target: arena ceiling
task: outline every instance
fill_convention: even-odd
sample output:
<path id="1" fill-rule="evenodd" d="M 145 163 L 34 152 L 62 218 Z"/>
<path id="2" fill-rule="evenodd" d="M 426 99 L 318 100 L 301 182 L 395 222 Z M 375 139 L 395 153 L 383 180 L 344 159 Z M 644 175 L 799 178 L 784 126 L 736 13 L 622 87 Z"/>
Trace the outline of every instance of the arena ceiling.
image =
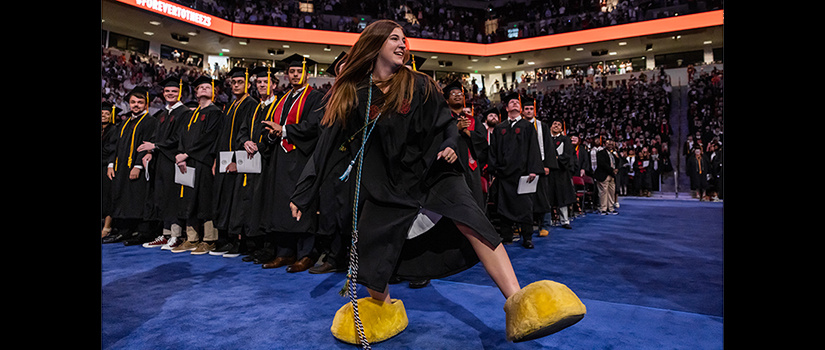
<path id="1" fill-rule="evenodd" d="M 723 25 L 704 26 L 699 28 L 679 29 L 674 21 L 674 26 L 661 25 L 656 29 L 644 29 L 644 35 L 633 35 L 639 31 L 629 25 L 601 28 L 599 34 L 611 40 L 594 41 L 581 33 L 575 35 L 559 34 L 510 42 L 506 45 L 490 46 L 429 40 L 409 43 L 414 53 L 429 58 L 419 70 L 434 70 L 483 73 L 506 72 L 533 68 L 561 66 L 586 63 L 602 60 L 627 59 L 644 56 L 700 50 L 710 46 L 714 48 L 724 47 Z M 254 38 L 254 27 L 241 37 L 235 37 L 131 5 L 136 0 L 101 0 L 101 29 L 202 54 L 206 56 L 222 54 L 226 56 L 266 60 L 279 60 L 295 53 L 306 55 L 319 63 L 330 64 L 340 52 L 348 50 L 349 46 L 337 44 L 347 39 L 334 39 L 335 32 L 314 31 L 310 43 L 303 40 L 270 40 Z M 184 44 L 173 38 L 174 34 L 188 37 L 188 43 Z M 452 62 L 450 67 L 439 67 L 439 61 Z M 270 50 L 283 50 L 283 54 L 271 55 Z M 429 51 L 416 51 L 416 46 L 433 49 Z M 595 58 L 593 51 L 608 53 Z M 547 47 L 537 50 L 528 50 L 536 47 Z M 673 27 L 677 30 L 661 29 Z M 324 41 L 324 37 L 328 37 L 331 41 Z M 332 41 L 332 45 L 321 44 Z"/>

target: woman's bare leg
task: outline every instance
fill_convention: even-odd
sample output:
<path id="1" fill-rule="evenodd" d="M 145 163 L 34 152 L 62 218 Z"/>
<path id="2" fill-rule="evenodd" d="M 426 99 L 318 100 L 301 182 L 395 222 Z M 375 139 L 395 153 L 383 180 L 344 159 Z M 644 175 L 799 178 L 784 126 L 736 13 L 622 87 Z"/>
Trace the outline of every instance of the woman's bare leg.
<path id="1" fill-rule="evenodd" d="M 493 247 L 479 236 L 474 230 L 463 224 L 456 222 L 458 228 L 470 242 L 475 251 L 486 270 L 493 280 L 497 285 L 506 299 L 517 292 L 521 289 L 507 253 L 503 245 L 499 244 L 496 248 Z"/>
<path id="2" fill-rule="evenodd" d="M 381 301 L 386 302 L 390 302 L 390 295 L 388 285 L 383 292 L 380 292 L 367 288 L 369 293 L 372 298 Z"/>

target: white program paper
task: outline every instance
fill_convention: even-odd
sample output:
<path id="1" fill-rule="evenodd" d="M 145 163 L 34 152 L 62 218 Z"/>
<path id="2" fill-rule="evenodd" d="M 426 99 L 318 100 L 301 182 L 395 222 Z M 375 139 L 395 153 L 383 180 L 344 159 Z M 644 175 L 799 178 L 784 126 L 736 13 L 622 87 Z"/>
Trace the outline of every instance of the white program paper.
<path id="1" fill-rule="evenodd" d="M 538 180 L 538 176 L 533 179 L 533 181 L 528 183 L 529 176 L 520 176 L 519 180 L 517 192 L 518 194 L 522 194 L 535 193 L 536 191 Z"/>
<path id="2" fill-rule="evenodd" d="M 225 173 L 226 171 L 227 166 L 232 162 L 235 152 L 229 151 L 220 151 L 219 154 L 218 164 L 218 169 L 220 173 Z"/>
<path id="3" fill-rule="evenodd" d="M 236 166 L 239 173 L 261 173 L 261 159 L 260 152 L 255 152 L 250 160 L 248 154 L 245 150 L 235 151 Z"/>
<path id="4" fill-rule="evenodd" d="M 177 165 L 174 165 L 176 170 L 175 171 L 175 183 L 189 187 L 194 189 L 195 172 L 195 168 L 187 166 L 186 169 L 186 173 L 182 173 L 180 169 Z"/>

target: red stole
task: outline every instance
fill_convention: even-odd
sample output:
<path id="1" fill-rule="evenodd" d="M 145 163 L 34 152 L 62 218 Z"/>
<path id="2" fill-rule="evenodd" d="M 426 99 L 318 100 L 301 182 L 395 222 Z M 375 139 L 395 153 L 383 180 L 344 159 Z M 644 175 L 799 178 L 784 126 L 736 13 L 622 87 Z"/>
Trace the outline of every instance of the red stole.
<path id="1" fill-rule="evenodd" d="M 297 99 L 292 104 L 289 109 L 286 119 L 282 127 L 292 124 L 297 124 L 300 120 L 301 115 L 308 93 L 313 89 L 309 86 L 306 86 Z M 292 93 L 291 91 L 285 94 L 278 103 L 273 115 L 282 116 L 284 102 L 288 95 Z M 295 149 L 295 145 L 289 143 L 287 139 L 283 137 L 281 144 L 284 151 L 289 152 Z"/>

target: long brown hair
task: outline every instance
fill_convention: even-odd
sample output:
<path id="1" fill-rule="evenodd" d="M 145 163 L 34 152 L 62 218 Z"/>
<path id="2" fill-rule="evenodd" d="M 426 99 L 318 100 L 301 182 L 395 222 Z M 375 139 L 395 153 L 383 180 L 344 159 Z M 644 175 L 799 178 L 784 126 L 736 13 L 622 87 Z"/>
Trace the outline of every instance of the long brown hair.
<path id="1" fill-rule="evenodd" d="M 403 28 L 395 22 L 390 20 L 379 20 L 367 26 L 347 54 L 343 68 L 338 74 L 332 87 L 327 93 L 327 101 L 325 113 L 321 123 L 327 127 L 338 121 L 344 122 L 354 107 L 359 103 L 356 93 L 359 83 L 371 73 L 380 51 L 385 42 L 395 28 Z M 405 66 L 401 66 L 396 71 L 387 81 L 375 81 L 376 85 L 389 87 L 383 101 L 382 111 L 399 111 L 403 108 L 405 103 L 410 103 L 413 94 L 415 77 L 417 75 L 428 78 L 430 82 L 427 86 L 425 93 L 429 94 L 432 87 L 437 86 L 432 78 L 425 74 L 412 70 Z M 403 58 L 404 62 L 408 62 L 410 55 L 408 45 Z"/>

